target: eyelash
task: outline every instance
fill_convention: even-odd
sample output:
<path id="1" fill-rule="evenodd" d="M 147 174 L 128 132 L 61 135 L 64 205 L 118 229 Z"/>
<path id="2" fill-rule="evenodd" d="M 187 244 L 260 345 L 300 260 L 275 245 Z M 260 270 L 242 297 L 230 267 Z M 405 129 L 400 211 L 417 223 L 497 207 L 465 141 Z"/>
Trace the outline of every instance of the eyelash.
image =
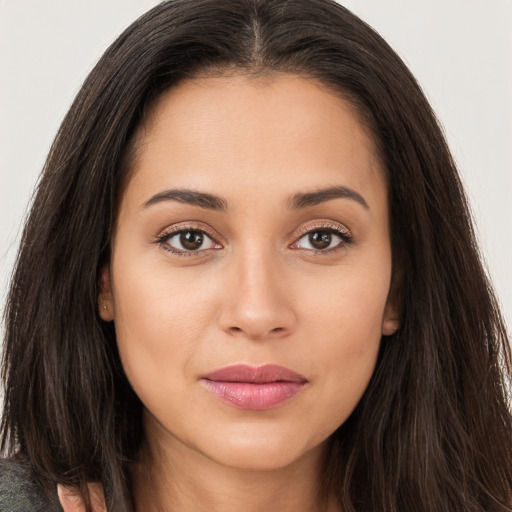
<path id="1" fill-rule="evenodd" d="M 220 249 L 222 247 L 211 233 L 202 227 L 195 226 L 179 225 L 181 226 L 172 227 L 157 236 L 153 242 L 158 245 L 164 250 L 178 256 L 188 257 L 192 256 L 196 256 L 199 254 L 204 254 L 211 251 Z M 176 249 L 166 244 L 168 241 L 175 236 L 179 235 L 187 232 L 200 233 L 207 236 L 217 247 L 207 249 L 203 249 L 195 251 L 191 250 L 184 250 Z"/>
<path id="2" fill-rule="evenodd" d="M 308 226 L 297 233 L 295 242 L 293 242 L 292 246 L 296 244 L 307 235 L 317 232 L 325 232 L 331 234 L 333 234 L 341 239 L 341 240 L 336 246 L 325 249 L 302 249 L 298 247 L 294 249 L 313 252 L 314 256 L 328 256 L 344 248 L 353 244 L 354 240 L 352 235 L 349 230 L 338 224 L 325 221 L 326 222 L 321 222 L 312 226 Z"/>
<path id="3" fill-rule="evenodd" d="M 202 227 L 189 225 L 182 225 L 180 226 L 172 227 L 156 237 L 153 242 L 158 245 L 164 250 L 178 256 L 189 257 L 207 253 L 222 248 L 213 235 Z M 342 249 L 346 246 L 353 244 L 353 237 L 349 231 L 337 224 L 326 222 L 309 226 L 299 231 L 295 236 L 295 241 L 289 247 L 291 248 L 307 235 L 317 232 L 324 232 L 335 235 L 341 239 L 340 243 L 333 247 L 325 249 L 305 249 L 298 247 L 292 249 L 312 252 L 316 256 L 318 255 L 323 256 L 332 254 L 337 251 Z M 194 251 L 177 249 L 172 247 L 167 244 L 172 237 L 188 232 L 200 233 L 207 236 L 216 247 Z"/>

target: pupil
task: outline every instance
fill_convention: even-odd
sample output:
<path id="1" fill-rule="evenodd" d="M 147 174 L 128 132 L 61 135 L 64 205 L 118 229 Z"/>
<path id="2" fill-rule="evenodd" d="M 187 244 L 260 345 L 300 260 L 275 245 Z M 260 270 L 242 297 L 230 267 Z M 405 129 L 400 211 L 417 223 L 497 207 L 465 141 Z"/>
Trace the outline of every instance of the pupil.
<path id="1" fill-rule="evenodd" d="M 309 240 L 312 246 L 317 249 L 324 249 L 328 247 L 331 243 L 332 233 L 325 231 L 317 231 L 309 234 Z"/>
<path id="2" fill-rule="evenodd" d="M 202 246 L 203 240 L 203 236 L 201 232 L 197 231 L 188 231 L 180 234 L 180 242 L 183 247 L 188 250 L 196 250 Z"/>

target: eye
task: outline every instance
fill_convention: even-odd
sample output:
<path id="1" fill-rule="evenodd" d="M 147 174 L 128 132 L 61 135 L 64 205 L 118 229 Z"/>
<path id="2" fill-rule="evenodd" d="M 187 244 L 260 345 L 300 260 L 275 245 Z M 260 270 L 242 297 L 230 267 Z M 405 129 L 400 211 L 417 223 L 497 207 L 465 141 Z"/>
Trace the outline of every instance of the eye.
<path id="1" fill-rule="evenodd" d="M 327 252 L 335 250 L 344 246 L 345 245 L 352 243 L 352 238 L 349 233 L 337 228 L 327 227 L 313 229 L 307 232 L 291 245 L 291 249 L 300 249 L 311 250 L 317 252 Z"/>
<path id="2" fill-rule="evenodd" d="M 157 243 L 161 245 L 165 250 L 182 255 L 188 255 L 212 249 L 218 249 L 222 247 L 212 239 L 205 231 L 197 229 L 183 228 L 185 229 L 175 230 L 170 233 L 164 234 L 157 238 Z"/>

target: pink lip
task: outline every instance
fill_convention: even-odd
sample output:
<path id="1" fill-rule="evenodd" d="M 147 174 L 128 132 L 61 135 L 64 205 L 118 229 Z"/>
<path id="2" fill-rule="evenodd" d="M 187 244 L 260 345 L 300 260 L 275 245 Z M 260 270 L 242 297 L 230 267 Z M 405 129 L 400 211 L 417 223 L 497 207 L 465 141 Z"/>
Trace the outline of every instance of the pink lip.
<path id="1" fill-rule="evenodd" d="M 250 410 L 266 410 L 277 406 L 299 393 L 307 382 L 306 378 L 299 374 L 281 366 L 268 364 L 260 367 L 253 367 L 246 365 L 235 365 L 220 369 L 201 377 L 207 389 L 220 399 L 235 407 Z"/>

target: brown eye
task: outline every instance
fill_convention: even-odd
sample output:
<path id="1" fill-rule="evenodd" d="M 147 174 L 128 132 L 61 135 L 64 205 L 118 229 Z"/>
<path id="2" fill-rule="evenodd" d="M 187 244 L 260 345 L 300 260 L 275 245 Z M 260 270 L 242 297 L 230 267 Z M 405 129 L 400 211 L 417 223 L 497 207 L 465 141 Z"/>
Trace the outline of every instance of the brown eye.
<path id="1" fill-rule="evenodd" d="M 187 231 L 179 234 L 179 240 L 184 250 L 190 250 L 194 251 L 199 249 L 203 243 L 204 239 L 203 233 L 199 231 Z"/>
<path id="2" fill-rule="evenodd" d="M 308 234 L 309 241 L 312 247 L 318 250 L 322 250 L 327 248 L 330 246 L 332 239 L 332 233 L 327 231 L 316 231 Z"/>
<path id="3" fill-rule="evenodd" d="M 168 235 L 163 236 L 158 239 L 158 243 L 162 245 L 164 249 L 177 254 L 181 254 L 197 252 L 198 253 L 205 250 L 222 248 L 215 241 L 202 230 L 192 229 L 184 229 Z"/>
<path id="4" fill-rule="evenodd" d="M 317 253 L 328 253 L 344 246 L 352 244 L 352 237 L 349 232 L 342 231 L 341 229 L 331 228 L 321 228 L 319 229 L 314 229 L 306 233 L 294 243 L 290 247 L 293 249 L 311 250 Z"/>

